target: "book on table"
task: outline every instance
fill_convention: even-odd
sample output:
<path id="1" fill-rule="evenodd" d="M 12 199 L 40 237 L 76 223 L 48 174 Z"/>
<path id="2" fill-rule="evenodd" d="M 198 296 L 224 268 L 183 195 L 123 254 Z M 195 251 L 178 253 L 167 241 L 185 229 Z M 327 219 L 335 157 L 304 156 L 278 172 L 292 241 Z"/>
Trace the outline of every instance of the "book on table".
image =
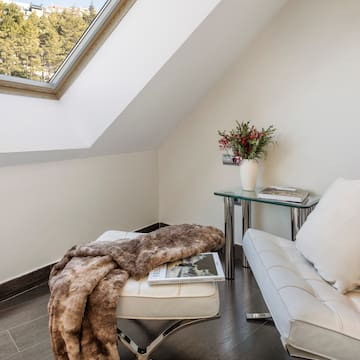
<path id="1" fill-rule="evenodd" d="M 148 282 L 150 285 L 179 283 L 204 282 L 224 281 L 225 277 L 220 259 L 216 252 L 209 252 L 207 253 L 203 253 L 181 260 L 165 264 L 156 268 L 149 273 L 148 278 Z"/>
<path id="2" fill-rule="evenodd" d="M 285 201 L 301 203 L 309 196 L 308 192 L 302 189 L 287 187 L 270 186 L 262 189 L 258 192 L 257 197 L 259 198 L 273 200 Z"/>

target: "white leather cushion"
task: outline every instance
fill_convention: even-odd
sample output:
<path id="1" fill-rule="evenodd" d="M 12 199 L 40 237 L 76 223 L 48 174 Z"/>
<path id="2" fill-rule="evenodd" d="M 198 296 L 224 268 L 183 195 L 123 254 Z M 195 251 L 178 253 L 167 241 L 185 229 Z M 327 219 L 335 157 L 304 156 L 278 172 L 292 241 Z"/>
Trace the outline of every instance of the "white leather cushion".
<path id="1" fill-rule="evenodd" d="M 190 319 L 207 318 L 212 317 L 219 313 L 220 305 L 218 286 L 216 283 L 177 284 L 167 285 L 158 285 L 150 286 L 145 278 L 138 281 L 130 278 L 122 289 L 120 295 L 116 315 L 119 318 L 134 319 L 154 319 L 158 320 L 169 319 Z M 133 239 L 141 235 L 140 233 L 111 230 L 102 234 L 96 241 L 116 241 L 120 239 Z"/>
<path id="2" fill-rule="evenodd" d="M 220 306 L 218 287 L 216 283 L 196 283 L 161 285 L 156 285 L 150 286 L 146 279 L 137 281 L 130 278 L 125 285 L 121 292 L 116 314 L 118 318 L 135 319 L 152 319 L 156 320 L 171 319 L 191 319 L 212 317 L 218 314 Z"/>
<path id="3" fill-rule="evenodd" d="M 343 293 L 350 291 L 360 284 L 360 180 L 352 180 L 338 179 L 331 185 L 299 231 L 296 238 L 296 247 L 303 255 L 307 259 L 312 263 L 322 277 L 337 289 Z"/>

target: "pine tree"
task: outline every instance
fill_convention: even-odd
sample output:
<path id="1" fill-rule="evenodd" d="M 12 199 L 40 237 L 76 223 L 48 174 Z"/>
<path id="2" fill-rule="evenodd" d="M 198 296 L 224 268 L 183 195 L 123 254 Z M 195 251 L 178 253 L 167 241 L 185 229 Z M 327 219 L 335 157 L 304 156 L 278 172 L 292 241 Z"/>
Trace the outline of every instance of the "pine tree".
<path id="1" fill-rule="evenodd" d="M 17 39 L 16 43 L 16 47 L 21 70 L 20 72 L 22 76 L 29 79 L 38 80 L 41 78 L 41 61 L 40 57 L 39 36 L 39 20 L 38 16 L 33 12 L 26 20 L 23 24 L 20 30 L 20 35 Z"/>
<path id="2" fill-rule="evenodd" d="M 56 27 L 58 33 L 60 37 L 62 51 L 62 55 L 64 58 L 68 55 L 87 27 L 85 22 L 82 17 L 78 15 L 71 9 L 67 9 L 58 17 Z"/>
<path id="3" fill-rule="evenodd" d="M 60 13 L 45 14 L 39 17 L 33 12 L 28 17 L 16 4 L 5 4 L 0 0 L 0 74 L 25 78 L 36 80 L 48 81 L 68 55 L 96 15 L 95 7 L 90 4 L 88 13 L 83 14 L 76 9 L 68 9 Z"/>
<path id="4" fill-rule="evenodd" d="M 51 14 L 48 16 L 41 16 L 39 23 L 39 31 L 40 53 L 42 68 L 42 73 L 41 77 L 43 81 L 49 81 L 51 77 L 56 71 L 60 65 L 63 60 L 60 40 L 58 32 L 56 30 L 55 26 L 57 14 Z"/>
<path id="5" fill-rule="evenodd" d="M 17 73 L 20 71 L 21 67 L 18 60 L 16 52 L 16 43 L 21 31 L 21 28 L 24 22 L 23 14 L 21 12 L 19 7 L 14 4 L 5 4 L 0 1 L 0 12 L 1 16 L 0 21 L 0 72 L 6 75 L 17 76 Z"/>

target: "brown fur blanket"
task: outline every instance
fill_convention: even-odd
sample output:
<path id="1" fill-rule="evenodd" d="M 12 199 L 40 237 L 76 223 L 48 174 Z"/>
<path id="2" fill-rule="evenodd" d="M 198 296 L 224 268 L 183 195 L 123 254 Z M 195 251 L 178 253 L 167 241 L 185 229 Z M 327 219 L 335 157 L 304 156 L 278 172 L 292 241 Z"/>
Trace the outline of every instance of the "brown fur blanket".
<path id="1" fill-rule="evenodd" d="M 154 268 L 164 263 L 188 257 L 200 253 L 220 248 L 224 242 L 224 237 L 222 232 L 216 228 L 185 224 L 169 226 L 141 236 L 132 240 L 123 240 L 107 242 L 95 242 L 82 246 L 76 246 L 69 250 L 58 264 L 54 266 L 51 272 L 49 281 L 50 291 L 50 298 L 48 306 L 49 314 L 49 324 L 53 351 L 57 360 L 119 360 L 116 333 L 116 310 L 120 290 L 126 282 L 129 276 L 139 279 L 145 276 Z"/>

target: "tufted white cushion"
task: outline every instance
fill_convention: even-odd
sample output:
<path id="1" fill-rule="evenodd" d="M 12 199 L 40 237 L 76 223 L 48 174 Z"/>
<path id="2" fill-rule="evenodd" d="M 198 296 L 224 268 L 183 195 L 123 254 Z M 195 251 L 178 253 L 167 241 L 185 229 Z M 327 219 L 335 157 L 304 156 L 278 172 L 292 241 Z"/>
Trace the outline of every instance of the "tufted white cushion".
<path id="1" fill-rule="evenodd" d="M 250 229 L 245 234 L 243 245 L 246 256 L 284 344 L 291 354 L 301 354 L 310 359 L 325 359 L 350 360 L 359 359 L 360 349 L 360 293 L 355 291 L 342 294 L 321 278 L 318 273 L 296 248 L 294 242 L 258 230 Z"/>
<path id="2" fill-rule="evenodd" d="M 329 188 L 323 196 L 315 209 L 310 215 L 298 233 L 296 239 L 296 247 L 314 266 L 322 277 L 337 289 L 343 293 L 350 291 L 360 284 L 360 180 L 353 180 L 337 179 Z"/>

